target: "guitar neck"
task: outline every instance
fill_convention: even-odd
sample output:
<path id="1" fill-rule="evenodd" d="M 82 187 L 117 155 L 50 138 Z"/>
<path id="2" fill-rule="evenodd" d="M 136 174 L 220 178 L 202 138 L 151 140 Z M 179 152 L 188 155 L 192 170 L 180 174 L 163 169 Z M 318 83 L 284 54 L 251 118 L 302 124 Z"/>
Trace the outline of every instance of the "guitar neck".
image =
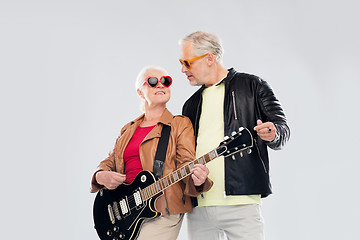
<path id="1" fill-rule="evenodd" d="M 141 190 L 141 194 L 144 200 L 147 200 L 153 197 L 163 191 L 167 188 L 180 181 L 185 178 L 191 174 L 191 170 L 193 169 L 195 164 L 202 164 L 204 165 L 214 159 L 223 154 L 219 152 L 219 148 L 216 148 L 208 153 L 197 159 L 196 159 L 189 163 L 181 167 L 175 171 L 171 173 L 160 179 L 154 183 L 145 188 Z M 225 149 L 221 151 L 222 152 L 226 151 L 225 150 Z"/>

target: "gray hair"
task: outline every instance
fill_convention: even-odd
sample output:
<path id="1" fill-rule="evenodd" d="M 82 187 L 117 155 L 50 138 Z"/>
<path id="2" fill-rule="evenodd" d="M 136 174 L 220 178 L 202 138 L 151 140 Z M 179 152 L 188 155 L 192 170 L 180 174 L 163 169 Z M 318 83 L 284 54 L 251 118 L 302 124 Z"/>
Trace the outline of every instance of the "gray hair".
<path id="1" fill-rule="evenodd" d="M 138 74 L 136 79 L 135 86 L 136 90 L 140 89 L 141 90 L 145 81 L 145 78 L 149 71 L 160 71 L 164 73 L 164 75 L 168 75 L 168 73 L 164 68 L 152 65 L 150 65 L 142 68 L 140 72 Z M 140 110 L 143 112 L 145 112 L 145 104 L 143 100 L 142 99 L 140 106 Z"/>
<path id="2" fill-rule="evenodd" d="M 192 44 L 194 48 L 194 54 L 198 56 L 205 55 L 203 54 L 210 53 L 214 53 L 216 58 L 216 62 L 222 63 L 222 60 L 224 52 L 220 38 L 215 35 L 215 34 L 207 32 L 201 31 L 197 31 L 190 34 L 179 40 L 179 45 L 182 46 L 187 42 L 192 42 Z"/>

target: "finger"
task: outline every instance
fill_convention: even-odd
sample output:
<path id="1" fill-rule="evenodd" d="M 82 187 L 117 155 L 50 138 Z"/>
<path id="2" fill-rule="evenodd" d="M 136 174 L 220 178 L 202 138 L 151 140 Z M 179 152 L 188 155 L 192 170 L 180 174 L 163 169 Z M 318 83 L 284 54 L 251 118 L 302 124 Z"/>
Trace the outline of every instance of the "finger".
<path id="1" fill-rule="evenodd" d="M 264 123 L 259 119 L 258 119 L 256 124 L 257 124 L 254 128 L 255 131 L 258 131 L 259 127 L 262 127 L 260 126 Z"/>
<path id="2" fill-rule="evenodd" d="M 195 164 L 199 166 L 199 168 L 208 173 L 209 171 L 209 170 L 206 165 L 200 164 Z"/>
<path id="3" fill-rule="evenodd" d="M 271 133 L 271 128 L 265 126 L 263 127 L 257 131 L 259 133 L 257 134 L 266 135 Z"/>
<path id="4" fill-rule="evenodd" d="M 196 184 L 201 180 L 194 174 L 192 174 L 191 176 L 195 184 Z"/>
<path id="5" fill-rule="evenodd" d="M 202 171 L 206 171 L 207 167 L 205 165 L 199 164 L 195 164 L 194 166 L 194 170 L 195 169 Z"/>

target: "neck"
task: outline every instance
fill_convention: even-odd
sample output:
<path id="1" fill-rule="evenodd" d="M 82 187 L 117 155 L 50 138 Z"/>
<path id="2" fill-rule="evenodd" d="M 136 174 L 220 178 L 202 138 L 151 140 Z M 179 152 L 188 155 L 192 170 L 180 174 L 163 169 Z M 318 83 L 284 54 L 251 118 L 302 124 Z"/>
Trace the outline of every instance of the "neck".
<path id="1" fill-rule="evenodd" d="M 229 71 L 222 66 L 223 65 L 217 64 L 214 68 L 212 72 L 211 72 L 209 76 L 209 80 L 205 85 L 205 87 L 209 87 L 217 83 L 226 77 Z"/>
<path id="2" fill-rule="evenodd" d="M 145 105 L 145 114 L 144 119 L 141 125 L 142 126 L 151 126 L 156 124 L 160 119 L 162 115 L 166 108 L 166 106 L 165 105 L 161 106 L 150 106 L 146 104 Z"/>

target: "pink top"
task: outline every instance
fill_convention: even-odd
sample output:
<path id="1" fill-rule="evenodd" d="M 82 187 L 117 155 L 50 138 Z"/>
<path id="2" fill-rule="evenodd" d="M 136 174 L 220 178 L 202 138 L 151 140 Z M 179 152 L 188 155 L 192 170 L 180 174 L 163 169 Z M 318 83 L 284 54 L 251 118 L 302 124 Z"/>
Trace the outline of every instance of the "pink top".
<path id="1" fill-rule="evenodd" d="M 138 126 L 138 127 L 135 132 L 127 146 L 124 152 L 124 165 L 125 165 L 124 169 L 126 177 L 126 179 L 125 183 L 129 184 L 133 182 L 138 173 L 142 171 L 142 167 L 139 154 L 139 148 L 141 143 L 146 136 L 155 126 L 154 124 L 154 126 L 142 127 Z"/>

